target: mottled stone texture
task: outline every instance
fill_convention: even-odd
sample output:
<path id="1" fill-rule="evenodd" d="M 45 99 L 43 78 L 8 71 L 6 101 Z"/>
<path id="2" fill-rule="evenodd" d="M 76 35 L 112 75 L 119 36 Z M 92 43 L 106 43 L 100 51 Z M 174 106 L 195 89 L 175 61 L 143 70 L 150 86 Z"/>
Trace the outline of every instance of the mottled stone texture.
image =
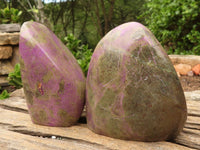
<path id="1" fill-rule="evenodd" d="M 11 57 L 12 55 L 12 53 L 13 51 L 11 46 L 0 46 L 0 60 L 5 59 L 7 59 Z"/>
<path id="2" fill-rule="evenodd" d="M 4 75 L 2 76 L 6 75 L 10 74 L 9 73 L 14 71 L 14 68 L 9 61 L 10 60 L 1 60 L 0 63 L 0 75 Z"/>
<path id="3" fill-rule="evenodd" d="M 19 57 L 20 59 L 19 54 L 19 48 L 20 47 L 16 46 L 12 48 L 14 49 L 13 50 L 11 62 L 12 66 L 15 66 L 18 62 L 19 64 Z"/>
<path id="4" fill-rule="evenodd" d="M 0 45 L 18 45 L 19 41 L 19 33 L 17 32 L 15 33 L 0 33 Z"/>
<path id="5" fill-rule="evenodd" d="M 75 124 L 79 118 L 83 109 L 84 104 L 85 88 L 85 78 L 80 67 L 75 59 L 69 50 L 65 46 L 49 29 L 42 25 L 38 23 L 34 22 L 26 22 L 22 26 L 20 34 L 20 42 L 19 49 L 21 57 L 20 61 L 22 78 L 26 99 L 30 115 L 33 122 L 37 124 L 52 126 L 69 126 Z"/>
<path id="6" fill-rule="evenodd" d="M 175 138 L 182 129 L 187 116 L 187 111 L 185 99 L 183 91 L 175 70 L 163 48 L 153 35 L 147 28 L 140 24 L 135 22 L 131 22 L 119 26 L 110 31 L 98 44 L 95 50 L 90 63 L 86 84 L 86 95 L 87 117 L 88 128 L 99 134 L 121 139 L 144 141 L 152 141 L 169 140 Z"/>
<path id="7" fill-rule="evenodd" d="M 13 32 L 19 32 L 20 30 L 20 24 L 15 24 L 17 23 L 13 24 L 0 24 L 0 32 L 12 33 Z"/>

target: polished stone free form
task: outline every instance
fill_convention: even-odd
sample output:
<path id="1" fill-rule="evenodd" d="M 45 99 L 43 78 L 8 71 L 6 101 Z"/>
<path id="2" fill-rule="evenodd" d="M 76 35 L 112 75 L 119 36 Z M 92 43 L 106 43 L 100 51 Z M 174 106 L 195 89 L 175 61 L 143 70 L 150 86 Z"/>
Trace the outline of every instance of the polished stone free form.
<path id="1" fill-rule="evenodd" d="M 139 23 L 131 22 L 119 26 L 110 31 L 98 44 L 92 56 L 87 77 L 86 86 L 87 123 L 89 128 L 96 133 L 120 139 L 144 141 L 157 141 L 174 139 L 182 129 L 186 120 L 187 114 L 186 102 L 182 88 L 174 68 L 168 56 L 160 44 L 154 36 L 146 27 Z"/>
<path id="2" fill-rule="evenodd" d="M 43 125 L 52 126 L 69 126 L 75 124 L 79 118 L 82 112 L 84 104 L 85 90 L 85 78 L 82 71 L 74 57 L 71 53 L 59 39 L 47 28 L 43 25 L 35 22 L 26 22 L 21 26 L 20 37 L 20 42 L 19 46 L 21 58 L 21 68 L 22 80 L 28 108 L 31 118 L 34 123 Z"/>

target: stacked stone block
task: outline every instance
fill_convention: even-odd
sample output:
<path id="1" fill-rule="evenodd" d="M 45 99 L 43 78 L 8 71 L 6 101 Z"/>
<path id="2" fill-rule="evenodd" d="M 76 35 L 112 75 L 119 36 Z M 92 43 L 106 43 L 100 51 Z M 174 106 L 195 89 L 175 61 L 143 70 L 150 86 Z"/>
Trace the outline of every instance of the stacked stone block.
<path id="1" fill-rule="evenodd" d="M 18 24 L 0 24 L 0 85 L 8 81 L 6 79 L 9 73 L 13 71 L 14 69 L 15 64 L 19 62 L 19 37 L 20 25 Z"/>

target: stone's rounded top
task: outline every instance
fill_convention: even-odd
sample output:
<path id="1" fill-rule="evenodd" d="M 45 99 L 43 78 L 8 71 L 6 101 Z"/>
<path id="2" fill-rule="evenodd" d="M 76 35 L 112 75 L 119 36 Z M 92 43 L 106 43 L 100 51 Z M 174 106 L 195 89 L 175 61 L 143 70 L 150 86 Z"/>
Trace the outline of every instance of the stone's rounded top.
<path id="1" fill-rule="evenodd" d="M 34 29 L 33 30 L 33 32 L 35 28 L 35 30 L 38 29 L 44 29 L 44 30 L 48 29 L 46 26 L 40 23 L 32 21 L 26 21 L 28 22 L 24 22 L 22 25 L 20 32 L 26 32 L 26 30 Z"/>
<path id="2" fill-rule="evenodd" d="M 25 27 L 26 26 L 33 25 L 33 24 L 41 26 L 42 26 L 46 27 L 42 24 L 34 21 L 27 21 L 23 23 L 21 27 L 21 29 Z"/>
<path id="3" fill-rule="evenodd" d="M 81 80 L 85 80 L 84 75 L 82 75 L 82 71 L 76 60 L 72 54 L 64 44 L 58 39 L 54 33 L 45 26 L 39 23 L 31 21 L 28 21 L 23 24 L 21 28 L 20 35 L 20 42 L 19 47 L 21 55 L 24 59 L 29 59 L 30 56 L 26 57 L 29 55 L 34 56 L 31 58 L 37 60 L 36 55 L 39 57 L 43 57 L 43 59 L 48 59 L 56 69 L 63 73 L 61 74 L 70 74 L 68 73 L 70 72 L 65 69 L 63 70 L 59 69 L 62 68 L 59 66 L 64 66 L 63 61 L 67 61 L 69 64 L 67 67 L 71 70 L 75 70 L 74 73 L 77 74 L 69 78 L 71 78 L 76 77 L 79 73 L 78 77 L 79 76 Z"/>
<path id="4" fill-rule="evenodd" d="M 149 46 L 155 49 L 155 54 L 162 59 L 164 60 L 162 61 L 168 62 L 169 58 L 167 54 L 159 42 L 149 29 L 140 23 L 136 22 L 129 22 L 123 24 L 116 27 L 110 31 L 100 40 L 95 49 L 93 54 L 92 59 L 96 59 L 106 51 L 110 51 L 123 54 L 128 55 L 130 54 L 130 52 L 138 47 L 143 47 L 143 46 L 147 47 Z M 91 61 L 90 64 L 93 65 L 93 61 Z M 90 66 L 89 68 L 88 75 L 90 72 Z M 156 49 L 160 49 L 158 50 L 156 50 Z"/>
<path id="5" fill-rule="evenodd" d="M 131 40 L 132 42 L 135 41 L 145 41 L 145 42 L 150 44 L 153 48 L 154 47 L 160 44 L 150 30 L 140 23 L 136 22 L 127 22 L 129 23 L 125 23 L 116 27 L 106 34 L 103 38 L 99 43 L 98 45 L 101 45 L 101 43 L 105 43 L 103 44 L 108 46 L 106 47 L 119 48 L 128 49 L 131 45 L 132 43 L 128 42 Z M 115 45 L 112 44 L 115 43 Z"/>
<path id="6" fill-rule="evenodd" d="M 21 26 L 20 36 L 21 40 L 23 38 L 30 42 L 33 45 L 38 43 L 39 44 L 46 43 L 47 41 L 52 39 L 52 37 L 53 35 L 55 39 L 55 36 L 52 31 L 50 31 L 47 27 L 42 24 L 36 22 L 30 21 L 27 22 L 23 23 L 22 28 Z M 40 43 L 36 42 L 39 41 L 40 41 Z"/>

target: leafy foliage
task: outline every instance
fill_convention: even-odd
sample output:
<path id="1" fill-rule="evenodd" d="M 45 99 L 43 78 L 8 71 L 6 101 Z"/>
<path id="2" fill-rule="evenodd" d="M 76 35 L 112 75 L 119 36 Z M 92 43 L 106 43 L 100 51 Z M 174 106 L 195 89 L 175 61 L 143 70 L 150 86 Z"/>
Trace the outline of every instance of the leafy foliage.
<path id="1" fill-rule="evenodd" d="M 189 0 L 191 1 L 185 0 L 180 1 L 174 0 L 148 0 L 146 1 L 145 10 L 147 10 L 143 13 L 143 17 L 145 17 L 145 22 L 161 43 L 169 48 L 169 53 L 184 54 L 200 54 L 200 21 L 199 23 L 200 15 L 200 1 L 198 0 Z"/>
<path id="2" fill-rule="evenodd" d="M 141 10 L 142 6 L 145 2 L 145 0 L 84 0 L 63 0 L 61 1 L 53 0 L 49 3 L 44 3 L 44 0 L 42 0 L 44 7 L 39 7 L 38 2 L 40 0 L 12 0 L 8 1 L 4 0 L 0 0 L 0 8 L 4 8 L 7 6 L 12 7 L 16 9 L 22 10 L 23 12 L 20 18 L 20 24 L 26 21 L 33 20 L 38 22 L 38 19 L 42 23 L 49 27 L 60 39 L 64 39 L 69 33 L 72 33 L 85 44 L 88 44 L 90 48 L 94 49 L 99 40 L 109 31 L 113 28 L 125 22 L 134 21 L 142 21 L 137 19 L 137 16 L 141 14 Z"/>
<path id="3" fill-rule="evenodd" d="M 22 86 L 21 74 L 20 69 L 20 64 L 16 64 L 15 67 L 14 72 L 9 73 L 8 78 L 10 86 L 11 85 L 15 86 L 17 88 L 21 88 Z"/>
<path id="4" fill-rule="evenodd" d="M 0 10 L 0 23 L 18 23 L 21 15 L 22 13 L 23 12 L 18 10 L 18 9 L 6 7 L 7 8 L 1 9 Z"/>
<path id="5" fill-rule="evenodd" d="M 3 90 L 3 91 L 0 95 L 0 100 L 2 100 L 8 98 L 9 98 L 9 92 L 8 94 L 7 90 Z"/>
<path id="6" fill-rule="evenodd" d="M 81 40 L 76 39 L 73 34 L 69 34 L 66 38 L 65 36 L 65 40 L 67 44 L 66 45 L 75 57 L 76 58 L 78 63 L 82 69 L 85 75 L 87 75 L 87 71 L 88 71 L 89 64 L 92 54 L 92 50 L 88 48 L 88 45 L 83 44 L 82 45 Z"/>
<path id="7" fill-rule="evenodd" d="M 54 1 L 51 3 L 45 5 L 45 13 L 51 22 L 53 31 L 58 37 L 62 39 L 70 33 L 72 33 L 85 44 L 88 43 L 89 47 L 94 48 L 99 40 L 109 31 L 113 28 L 125 22 L 132 21 L 139 21 L 136 16 L 140 15 L 142 6 L 146 0 L 100 0 L 71 0 L 69 1 L 61 2 Z"/>

